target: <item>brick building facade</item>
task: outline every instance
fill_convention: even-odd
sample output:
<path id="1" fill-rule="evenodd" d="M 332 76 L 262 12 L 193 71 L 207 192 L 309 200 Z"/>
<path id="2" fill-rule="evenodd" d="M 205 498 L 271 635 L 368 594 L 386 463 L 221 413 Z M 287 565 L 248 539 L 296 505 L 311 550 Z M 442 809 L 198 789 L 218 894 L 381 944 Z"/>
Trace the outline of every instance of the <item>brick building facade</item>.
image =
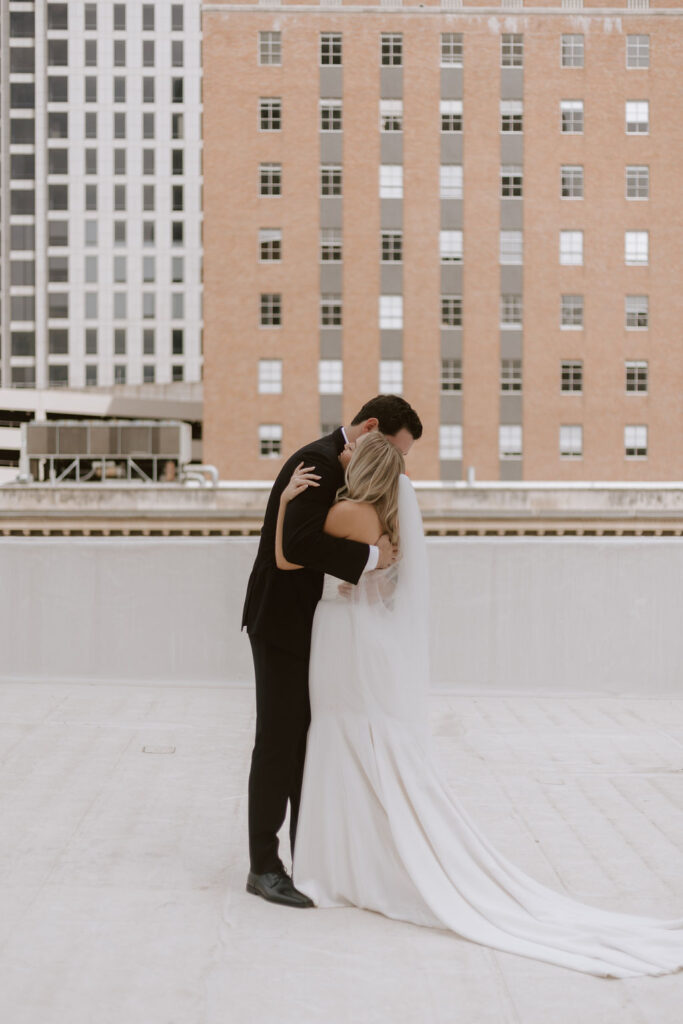
<path id="1" fill-rule="evenodd" d="M 461 479 L 472 465 L 479 480 L 663 480 L 683 477 L 683 360 L 681 260 L 683 130 L 679 114 L 683 53 L 682 6 L 604 5 L 577 10 L 577 1 L 510 9 L 476 4 L 367 7 L 344 1 L 343 6 L 203 4 L 204 98 L 205 395 L 204 457 L 229 478 L 272 479 L 281 457 L 326 428 L 349 420 L 366 398 L 380 391 L 402 392 L 424 419 L 425 435 L 410 455 L 410 473 L 419 479 Z"/>

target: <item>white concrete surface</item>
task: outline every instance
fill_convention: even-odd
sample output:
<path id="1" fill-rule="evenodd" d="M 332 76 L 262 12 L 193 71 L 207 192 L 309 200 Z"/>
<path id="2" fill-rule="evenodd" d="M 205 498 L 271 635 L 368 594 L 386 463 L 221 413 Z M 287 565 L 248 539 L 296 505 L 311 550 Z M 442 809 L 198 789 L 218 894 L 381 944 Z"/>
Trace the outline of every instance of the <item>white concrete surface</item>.
<path id="1" fill-rule="evenodd" d="M 237 687 L 21 683 L 0 685 L 0 1019 L 6 1024 L 497 1024 L 681 1024 L 683 975 L 618 980 L 597 978 L 469 943 L 449 933 L 419 928 L 355 909 L 299 912 L 273 906 L 246 894 L 246 784 L 253 725 L 253 695 Z M 450 696 L 433 697 L 433 718 L 438 754 L 454 792 L 494 843 L 537 880 L 598 906 L 666 917 L 683 915 L 683 699 L 530 696 Z"/>
<path id="2" fill-rule="evenodd" d="M 683 538 L 513 537 L 452 537 L 428 539 L 432 593 L 432 683 L 438 688 L 476 692 L 515 691 L 656 694 L 683 695 L 683 631 L 680 626 L 683 603 Z M 116 682 L 160 681 L 167 684 L 251 682 L 251 655 L 246 635 L 239 633 L 242 602 L 257 543 L 254 538 L 47 538 L 3 538 L 0 550 L 0 680 Z"/>

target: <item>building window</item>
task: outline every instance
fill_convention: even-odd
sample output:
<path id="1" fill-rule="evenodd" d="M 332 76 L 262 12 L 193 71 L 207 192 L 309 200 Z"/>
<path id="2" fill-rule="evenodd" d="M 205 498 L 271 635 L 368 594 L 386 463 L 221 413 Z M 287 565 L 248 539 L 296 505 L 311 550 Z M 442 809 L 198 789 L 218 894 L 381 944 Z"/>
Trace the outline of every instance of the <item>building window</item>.
<path id="1" fill-rule="evenodd" d="M 127 162 L 126 157 L 126 150 L 122 148 L 114 149 L 114 175 L 121 176 L 126 174 L 126 166 Z"/>
<path id="2" fill-rule="evenodd" d="M 338 327 L 342 325 L 342 299 L 341 295 L 331 294 L 325 294 L 321 296 L 320 305 L 320 327 Z"/>
<path id="3" fill-rule="evenodd" d="M 625 456 L 632 458 L 641 458 L 647 456 L 647 425 L 627 425 L 624 429 L 624 438 Z"/>
<path id="4" fill-rule="evenodd" d="M 33 145 L 35 142 L 35 123 L 32 117 L 30 118 L 11 118 L 11 131 L 10 142 L 15 144 L 24 145 Z M 50 123 L 48 131 L 48 138 L 56 137 L 51 132 L 52 126 Z"/>
<path id="5" fill-rule="evenodd" d="M 500 389 L 501 393 L 521 393 L 522 389 L 522 363 L 521 359 L 516 359 L 501 359 L 500 370 Z"/>
<path id="6" fill-rule="evenodd" d="M 10 316 L 12 321 L 19 322 L 33 322 L 35 319 L 35 295 L 12 295 L 10 299 Z M 52 308 L 59 308 L 56 298 L 53 307 L 52 303 L 52 296 L 56 293 L 50 293 L 50 299 L 51 305 L 49 315 L 60 316 L 56 311 L 53 315 Z"/>
<path id="7" fill-rule="evenodd" d="M 113 299 L 113 313 L 114 319 L 120 320 L 126 319 L 128 314 L 127 303 L 127 292 L 114 292 Z"/>
<path id="8" fill-rule="evenodd" d="M 114 187 L 114 210 L 118 212 L 126 210 L 126 188 L 125 184 L 116 184 Z"/>
<path id="9" fill-rule="evenodd" d="M 113 278 L 115 283 L 125 283 L 127 280 L 127 260 L 126 256 L 114 256 L 113 261 Z M 89 258 L 96 259 L 96 257 L 87 257 Z"/>
<path id="10" fill-rule="evenodd" d="M 259 427 L 259 453 L 261 457 L 270 458 L 279 458 L 282 452 L 282 426 L 277 424 L 261 424 Z"/>
<path id="11" fill-rule="evenodd" d="M 126 364 L 114 364 L 114 385 L 126 385 Z"/>
<path id="12" fill-rule="evenodd" d="M 151 384 L 155 383 L 155 368 L 154 364 L 143 364 L 143 384 Z"/>
<path id="13" fill-rule="evenodd" d="M 648 389 L 648 361 L 625 361 L 626 392 L 633 393 L 647 393 Z"/>
<path id="14" fill-rule="evenodd" d="M 114 67 L 126 67 L 126 40 L 114 40 L 113 47 L 113 63 Z"/>
<path id="15" fill-rule="evenodd" d="M 10 13 L 9 34 L 11 38 L 29 38 L 35 36 L 35 17 L 33 11 L 27 12 L 14 11 Z"/>
<path id="16" fill-rule="evenodd" d="M 171 44 L 172 67 L 183 67 L 184 63 L 184 45 L 182 40 L 173 40 Z"/>
<path id="17" fill-rule="evenodd" d="M 384 164 L 380 165 L 379 184 L 379 190 L 380 198 L 403 198 L 403 166 L 400 164 Z"/>
<path id="18" fill-rule="evenodd" d="M 386 66 L 402 66 L 402 35 L 395 33 L 381 33 L 381 65 Z"/>
<path id="19" fill-rule="evenodd" d="M 61 365 L 51 364 L 48 368 L 48 387 L 68 387 L 69 383 L 69 370 L 68 365 Z"/>
<path id="20" fill-rule="evenodd" d="M 626 265 L 639 266 L 647 265 L 649 261 L 649 233 L 646 231 L 627 231 L 625 234 L 625 244 L 624 253 Z"/>
<path id="21" fill-rule="evenodd" d="M 31 46 L 12 46 L 10 49 L 10 73 L 33 74 L 35 71 L 35 49 Z"/>
<path id="22" fill-rule="evenodd" d="M 380 100 L 380 131 L 387 132 L 399 132 L 403 130 L 403 100 Z"/>
<path id="23" fill-rule="evenodd" d="M 154 31 L 155 27 L 155 15 L 154 4 L 146 3 L 142 5 L 142 25 L 143 31 Z"/>
<path id="24" fill-rule="evenodd" d="M 282 122 L 282 103 L 280 98 L 261 98 L 259 101 L 259 128 L 263 131 L 277 131 L 281 130 Z"/>
<path id="25" fill-rule="evenodd" d="M 68 185 L 48 185 L 48 209 L 52 211 L 68 210 Z M 33 192 L 27 192 L 27 194 L 32 196 Z"/>
<path id="26" fill-rule="evenodd" d="M 441 360 L 441 370 L 440 387 L 441 393 L 462 392 L 462 360 L 454 358 L 446 358 Z"/>
<path id="27" fill-rule="evenodd" d="M 524 105 L 521 99 L 501 99 L 501 131 L 508 132 L 519 132 L 523 131 L 523 123 Z"/>
<path id="28" fill-rule="evenodd" d="M 171 273 L 171 279 L 173 283 L 181 283 L 185 281 L 184 268 L 184 259 L 181 255 L 180 257 L 173 257 L 171 263 L 172 268 Z"/>
<path id="29" fill-rule="evenodd" d="M 561 197 L 571 199 L 583 199 L 584 195 L 584 169 L 582 165 L 563 165 L 561 168 Z"/>
<path id="30" fill-rule="evenodd" d="M 564 329 L 579 329 L 584 327 L 584 299 L 583 295 L 575 294 L 563 294 L 561 298 L 561 327 Z"/>
<path id="31" fill-rule="evenodd" d="M 84 167 L 84 173 L 87 175 L 96 175 L 98 168 L 98 156 L 97 149 L 89 147 L 84 150 L 84 158 L 85 162 Z"/>
<path id="32" fill-rule="evenodd" d="M 439 232 L 439 239 L 440 259 L 442 263 L 462 263 L 463 259 L 463 232 L 460 230 L 443 230 Z"/>
<path id="33" fill-rule="evenodd" d="M 183 31 L 184 23 L 184 13 L 183 4 L 171 4 L 172 22 L 172 31 Z"/>
<path id="34" fill-rule="evenodd" d="M 51 328 L 47 334 L 47 349 L 50 355 L 69 355 L 69 332 L 64 328 Z"/>
<path id="35" fill-rule="evenodd" d="M 463 100 L 440 100 L 440 108 L 441 132 L 461 132 L 463 129 Z"/>
<path id="36" fill-rule="evenodd" d="M 583 364 L 582 360 L 566 360 L 561 362 L 561 391 L 565 393 L 582 393 L 583 389 Z"/>
<path id="37" fill-rule="evenodd" d="M 49 30 L 64 31 L 68 29 L 68 7 L 67 3 L 48 3 L 47 8 L 48 18 L 47 25 Z"/>
<path id="38" fill-rule="evenodd" d="M 650 62 L 650 39 L 649 35 L 627 35 L 626 44 L 626 66 L 628 69 L 649 68 Z"/>
<path id="39" fill-rule="evenodd" d="M 69 264 L 68 257 L 64 256 L 50 256 L 48 259 L 48 279 L 50 283 L 67 283 L 69 279 Z M 25 261 L 23 265 L 28 269 L 29 280 L 20 283 L 33 284 L 35 280 L 34 271 L 35 265 L 33 261 Z M 16 265 L 13 260 L 12 265 L 13 270 Z M 16 283 L 13 278 L 11 283 Z"/>
<path id="40" fill-rule="evenodd" d="M 68 40 L 64 39 L 48 39 L 48 45 L 47 60 L 48 66 L 68 66 Z"/>
<path id="41" fill-rule="evenodd" d="M 379 369 L 379 392 L 382 394 L 393 394 L 400 395 L 403 391 L 403 362 L 399 359 L 391 359 L 387 360 L 380 360 Z"/>
<path id="42" fill-rule="evenodd" d="M 177 356 L 184 354 L 184 332 L 182 328 L 174 328 L 172 331 L 172 355 Z"/>
<path id="43" fill-rule="evenodd" d="M 142 153 L 143 161 L 142 171 L 143 175 L 155 175 L 155 150 L 152 148 L 144 148 Z"/>
<path id="44" fill-rule="evenodd" d="M 440 62 L 442 67 L 463 67 L 463 59 L 464 55 L 463 44 L 463 33 L 441 33 L 441 60 Z"/>
<path id="45" fill-rule="evenodd" d="M 260 322 L 261 326 L 280 326 L 282 321 L 281 310 L 281 294 L 277 293 L 262 293 L 260 297 Z"/>
<path id="46" fill-rule="evenodd" d="M 442 460 L 455 459 L 459 460 L 462 459 L 462 425 L 458 424 L 442 424 L 439 428 L 439 458 Z"/>
<path id="47" fill-rule="evenodd" d="M 48 318 L 54 318 L 67 319 L 69 315 L 69 294 L 65 292 L 48 292 Z"/>
<path id="48" fill-rule="evenodd" d="M 499 425 L 499 458 L 504 460 L 511 459 L 519 459 L 522 455 L 522 425 Z"/>
<path id="49" fill-rule="evenodd" d="M 335 228 L 327 228 L 321 230 L 320 237 L 320 258 L 321 262 L 342 261 L 342 234 L 341 229 Z"/>
<path id="50" fill-rule="evenodd" d="M 113 349 L 115 355 L 126 355 L 127 345 L 126 331 L 125 328 L 116 328 L 114 331 L 114 344 Z"/>
<path id="51" fill-rule="evenodd" d="M 499 258 L 501 264 L 522 264 L 523 260 L 523 232 L 518 230 L 507 231 L 500 231 L 500 253 Z"/>
<path id="52" fill-rule="evenodd" d="M 125 3 L 115 3 L 113 7 L 113 23 L 114 31 L 125 31 L 126 27 L 126 7 Z"/>
<path id="53" fill-rule="evenodd" d="M 258 394 L 282 394 L 282 359 L 260 359 L 258 366 Z"/>
<path id="54" fill-rule="evenodd" d="M 319 372 L 318 376 L 319 384 L 319 394 L 323 395 L 338 394 L 343 394 L 343 365 L 342 360 L 334 359 L 321 359 L 319 362 Z"/>
<path id="55" fill-rule="evenodd" d="M 259 169 L 259 194 L 263 196 L 281 195 L 282 175 L 281 164 L 277 163 L 261 163 Z"/>
<path id="56" fill-rule="evenodd" d="M 155 103 L 155 81 L 154 77 L 148 76 L 143 76 L 143 103 Z"/>
<path id="57" fill-rule="evenodd" d="M 171 93 L 172 103 L 182 104 L 184 101 L 184 81 L 182 77 L 173 77 L 171 83 Z"/>
<path id="58" fill-rule="evenodd" d="M 342 33 L 321 33 L 320 40 L 320 64 L 323 66 L 338 65 L 342 64 Z"/>
<path id="59" fill-rule="evenodd" d="M 84 22 L 84 27 L 86 31 L 97 31 L 97 3 L 85 3 Z"/>
<path id="60" fill-rule="evenodd" d="M 561 38 L 561 67 L 573 67 L 584 68 L 584 38 L 583 34 L 563 34 Z"/>
<path id="61" fill-rule="evenodd" d="M 84 45 L 84 63 L 86 67 L 97 67 L 97 39 L 86 39 Z"/>
<path id="62" fill-rule="evenodd" d="M 35 87 L 33 82 L 12 82 L 10 85 L 10 107 L 13 109 L 23 109 L 34 108 L 35 104 Z"/>
<path id="63" fill-rule="evenodd" d="M 85 88 L 84 99 L 86 103 L 97 103 L 97 78 L 94 76 L 85 76 L 84 82 Z"/>
<path id="64" fill-rule="evenodd" d="M 402 329 L 403 325 L 403 299 L 402 295 L 381 295 L 379 301 L 379 328 L 385 330 Z"/>
<path id="65" fill-rule="evenodd" d="M 145 328 L 143 331 L 143 355 L 155 355 L 155 332 L 154 328 Z"/>
<path id="66" fill-rule="evenodd" d="M 570 133 L 579 134 L 584 132 L 584 109 L 582 100 L 562 100 L 560 104 L 561 112 L 561 131 L 564 133 Z"/>
<path id="67" fill-rule="evenodd" d="M 126 103 L 126 78 L 123 76 L 114 76 L 114 90 L 113 99 L 114 103 Z"/>
<path id="68" fill-rule="evenodd" d="M 463 199 L 463 170 L 462 165 L 452 164 L 442 164 L 440 167 L 440 198 Z"/>
<path id="69" fill-rule="evenodd" d="M 143 256 L 143 282 L 148 283 L 152 283 L 156 281 L 156 258 L 153 256 Z"/>
<path id="70" fill-rule="evenodd" d="M 523 193 L 522 188 L 522 165 L 502 165 L 500 172 L 500 192 L 501 198 L 521 198 Z"/>
<path id="71" fill-rule="evenodd" d="M 35 357 L 35 331 L 11 331 L 11 353 L 14 356 L 29 357 Z"/>
<path id="72" fill-rule="evenodd" d="M 463 304 L 461 295 L 441 295 L 441 326 L 445 328 L 456 327 L 462 327 L 463 318 Z"/>
<path id="73" fill-rule="evenodd" d="M 96 355 L 98 351 L 98 337 L 97 328 L 87 328 L 85 331 L 85 351 L 86 355 Z"/>
<path id="74" fill-rule="evenodd" d="M 126 112 L 116 112 L 114 115 L 114 139 L 126 139 Z"/>
<path id="75" fill-rule="evenodd" d="M 561 265 L 583 265 L 583 231 L 560 231 L 559 261 Z"/>
<path id="76" fill-rule="evenodd" d="M 646 295 L 627 295 L 625 299 L 625 327 L 628 329 L 647 329 L 649 325 L 649 297 Z"/>
<path id="77" fill-rule="evenodd" d="M 84 118 L 84 134 L 86 139 L 97 139 L 97 112 L 86 112 Z M 67 132 L 63 137 L 66 137 Z"/>
<path id="78" fill-rule="evenodd" d="M 579 458 L 583 456 L 582 437 L 582 425 L 561 425 L 559 429 L 559 448 L 560 456 L 564 458 Z"/>
<path id="79" fill-rule="evenodd" d="M 85 364 L 85 386 L 97 386 L 98 382 L 97 364 Z"/>
<path id="80" fill-rule="evenodd" d="M 282 65 L 282 40 L 280 31 L 261 31 L 259 34 L 258 65 Z"/>
<path id="81" fill-rule="evenodd" d="M 500 327 L 510 329 L 521 329 L 522 325 L 522 294 L 502 294 L 500 306 Z"/>
<path id="82" fill-rule="evenodd" d="M 156 315 L 156 309 L 155 292 L 143 292 L 143 319 L 155 319 Z"/>
<path id="83" fill-rule="evenodd" d="M 10 176 L 14 180 L 18 179 L 31 180 L 35 179 L 35 156 L 31 154 L 12 153 L 11 157 Z M 49 148 L 48 153 L 49 162 L 48 173 L 53 174 L 66 173 L 66 160 L 67 150 L 63 149 L 55 150 Z"/>
<path id="84" fill-rule="evenodd" d="M 282 257 L 282 233 L 281 229 L 259 229 L 259 257 L 260 261 L 280 261 Z"/>
<path id="85" fill-rule="evenodd" d="M 171 297 L 172 301 L 171 315 L 173 319 L 184 319 L 185 315 L 185 297 L 184 292 L 173 292 Z"/>
<path id="86" fill-rule="evenodd" d="M 504 33 L 501 37 L 501 67 L 523 67 L 523 35 Z"/>
<path id="87" fill-rule="evenodd" d="M 48 246 L 53 247 L 65 247 L 69 245 L 68 221 L 64 220 L 48 220 Z M 12 249 L 21 247 L 15 244 L 15 239 L 14 232 L 21 229 L 12 227 Z M 86 229 L 85 240 L 86 244 L 90 244 L 88 241 L 88 227 L 89 221 L 86 221 Z M 32 226 L 29 228 L 23 227 L 23 232 L 28 232 L 32 234 L 34 230 Z M 35 242 L 32 236 L 30 248 L 34 248 Z M 95 233 L 96 231 L 96 221 L 95 223 Z"/>
<path id="88" fill-rule="evenodd" d="M 326 132 L 342 130 L 342 101 L 339 99 L 322 99 L 319 104 L 320 114 L 320 130 Z"/>
<path id="89" fill-rule="evenodd" d="M 172 131 L 171 133 L 172 139 L 177 140 L 184 138 L 184 115 L 181 113 L 172 113 L 171 117 Z M 152 113 L 152 119 L 154 116 Z"/>
<path id="90" fill-rule="evenodd" d="M 626 167 L 626 199 L 649 199 L 649 165 L 630 165 Z"/>
<path id="91" fill-rule="evenodd" d="M 172 367 L 172 382 L 178 382 L 183 381 L 184 377 L 184 369 L 182 365 L 173 364 Z"/>
<path id="92" fill-rule="evenodd" d="M 142 63 L 143 67 L 149 68 L 155 66 L 155 40 L 143 40 L 142 47 Z"/>
<path id="93" fill-rule="evenodd" d="M 184 221 L 180 220 L 174 220 L 171 224 L 171 241 L 173 246 L 180 246 L 184 245 Z"/>
<path id="94" fill-rule="evenodd" d="M 48 103 L 64 103 L 68 102 L 68 78 L 65 76 L 56 76 L 48 75 Z"/>
<path id="95" fill-rule="evenodd" d="M 176 148 L 171 150 L 172 158 L 172 174 L 177 176 L 178 175 L 184 175 L 184 150 Z"/>
<path id="96" fill-rule="evenodd" d="M 380 256 L 381 262 L 388 263 L 402 262 L 402 240 L 403 236 L 402 231 L 395 230 L 393 231 L 381 231 L 381 243 Z"/>
<path id="97" fill-rule="evenodd" d="M 342 196 L 342 169 L 341 165 L 325 165 L 321 167 L 321 197 Z"/>
<path id="98" fill-rule="evenodd" d="M 645 100 L 639 101 L 627 101 L 625 105 L 626 134 L 645 134 L 649 132 L 649 101 Z"/>

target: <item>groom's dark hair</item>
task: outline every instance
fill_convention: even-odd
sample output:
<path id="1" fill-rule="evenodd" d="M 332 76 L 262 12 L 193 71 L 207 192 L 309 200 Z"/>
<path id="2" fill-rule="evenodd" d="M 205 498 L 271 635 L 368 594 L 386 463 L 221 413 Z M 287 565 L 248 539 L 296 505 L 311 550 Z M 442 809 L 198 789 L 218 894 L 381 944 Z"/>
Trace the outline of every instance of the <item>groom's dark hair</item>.
<path id="1" fill-rule="evenodd" d="M 385 435 L 394 436 L 403 428 L 407 429 L 415 440 L 421 437 L 423 429 L 422 424 L 417 413 L 402 397 L 390 394 L 376 396 L 364 404 L 352 421 L 352 425 L 357 425 L 370 418 L 377 418 L 380 431 Z"/>

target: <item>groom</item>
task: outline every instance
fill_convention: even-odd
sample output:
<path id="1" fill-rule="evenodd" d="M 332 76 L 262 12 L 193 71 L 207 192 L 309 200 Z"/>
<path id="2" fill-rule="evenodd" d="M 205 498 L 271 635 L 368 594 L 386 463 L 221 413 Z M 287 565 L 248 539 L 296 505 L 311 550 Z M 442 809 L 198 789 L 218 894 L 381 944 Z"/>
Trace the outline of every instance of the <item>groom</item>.
<path id="1" fill-rule="evenodd" d="M 258 551 L 248 584 L 241 628 L 246 626 L 252 648 L 256 686 L 256 733 L 249 779 L 249 838 L 250 868 L 246 890 L 273 902 L 295 907 L 312 907 L 312 901 L 295 888 L 278 854 L 278 834 L 290 806 L 290 844 L 293 857 L 309 722 L 308 669 L 313 616 L 322 592 L 325 572 L 355 585 L 364 571 L 390 566 L 396 557 L 388 536 L 383 535 L 376 546 L 336 537 L 323 533 L 326 516 L 345 478 L 340 456 L 347 444 L 353 446 L 361 435 L 379 428 L 405 455 L 423 430 L 418 414 L 400 396 L 379 395 L 365 404 L 350 424 L 301 448 L 286 461 L 275 481 L 267 505 Z M 280 496 L 297 465 L 302 461 L 319 475 L 319 487 L 309 487 L 288 504 L 284 521 L 283 548 L 286 559 L 305 567 L 297 571 L 280 571 L 275 564 L 275 535 Z"/>

